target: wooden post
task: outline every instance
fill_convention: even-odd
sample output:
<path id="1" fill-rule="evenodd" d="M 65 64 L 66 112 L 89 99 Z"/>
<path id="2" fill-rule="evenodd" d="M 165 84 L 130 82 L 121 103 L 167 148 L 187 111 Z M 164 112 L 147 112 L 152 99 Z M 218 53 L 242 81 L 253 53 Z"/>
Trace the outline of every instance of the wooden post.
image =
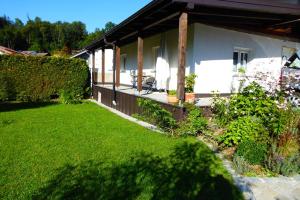
<path id="1" fill-rule="evenodd" d="M 186 54 L 187 38 L 188 18 L 188 14 L 185 12 L 184 12 L 180 15 L 179 22 L 179 27 L 178 46 L 178 64 L 177 83 L 177 96 L 179 100 L 180 104 L 181 104 L 184 102 L 185 98 L 185 76 L 186 58 Z"/>
<path id="2" fill-rule="evenodd" d="M 116 46 L 116 87 L 119 87 L 120 85 L 120 47 L 118 46 Z"/>
<path id="3" fill-rule="evenodd" d="M 102 84 L 105 84 L 105 48 L 103 48 L 102 51 Z"/>
<path id="4" fill-rule="evenodd" d="M 138 75 L 137 79 L 138 85 L 137 83 L 137 88 L 139 92 L 142 91 L 142 84 L 143 68 L 143 39 L 142 37 L 138 37 L 137 59 L 138 69 Z"/>
<path id="5" fill-rule="evenodd" d="M 95 72 L 94 74 L 95 70 L 95 50 L 93 50 L 92 55 L 92 71 L 91 76 L 92 84 L 96 83 L 95 82 Z"/>

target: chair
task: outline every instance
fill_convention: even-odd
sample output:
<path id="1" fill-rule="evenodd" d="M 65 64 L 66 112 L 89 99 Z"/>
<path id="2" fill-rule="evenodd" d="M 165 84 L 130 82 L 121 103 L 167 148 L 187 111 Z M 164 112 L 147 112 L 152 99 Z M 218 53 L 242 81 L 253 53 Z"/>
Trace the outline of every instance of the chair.
<path id="1" fill-rule="evenodd" d="M 146 94 L 148 94 L 154 90 L 156 85 L 156 81 L 154 77 L 150 77 L 146 79 L 144 83 L 147 89 L 146 90 Z"/>
<path id="2" fill-rule="evenodd" d="M 136 86 L 137 81 L 136 78 L 137 80 L 136 71 L 134 70 L 130 70 L 130 74 L 131 78 L 132 88 L 135 88 Z"/>

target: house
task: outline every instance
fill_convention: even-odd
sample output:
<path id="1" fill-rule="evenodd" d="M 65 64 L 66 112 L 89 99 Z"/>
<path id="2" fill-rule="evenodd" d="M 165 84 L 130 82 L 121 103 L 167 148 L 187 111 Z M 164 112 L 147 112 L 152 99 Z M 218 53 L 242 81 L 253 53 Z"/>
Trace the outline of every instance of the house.
<path id="1" fill-rule="evenodd" d="M 22 53 L 9 48 L 2 46 L 0 46 L 0 55 L 25 55 Z"/>
<path id="2" fill-rule="evenodd" d="M 91 74 L 95 83 L 98 83 L 102 81 L 101 70 L 102 66 L 106 66 L 107 74 L 106 73 L 106 78 L 109 83 L 112 83 L 112 72 L 111 74 L 113 67 L 113 53 L 112 49 L 106 49 L 104 53 L 103 60 L 102 59 L 102 50 L 97 49 L 93 51 L 83 50 L 82 50 L 78 52 L 69 58 L 78 58 L 86 60 L 87 63 L 91 72 L 93 72 L 93 74 Z M 101 63 L 104 62 L 104 64 Z"/>
<path id="3" fill-rule="evenodd" d="M 194 72 L 197 76 L 194 91 L 198 97 L 208 97 L 212 95 L 212 91 L 217 91 L 223 94 L 229 94 L 236 91 L 239 80 L 239 71 L 242 67 L 249 75 L 259 71 L 271 72 L 273 76 L 279 79 L 282 63 L 300 47 L 300 2 L 296 0 L 159 0 L 154 0 L 125 20 L 98 40 L 88 46 L 84 49 L 90 52 L 90 69 L 98 68 L 98 78 L 93 84 L 94 97 L 101 101 L 110 102 L 111 99 L 106 101 L 108 90 L 114 93 L 110 97 L 114 103 L 108 106 L 121 107 L 116 109 L 122 110 L 122 105 L 126 104 L 118 94 L 125 92 L 124 87 L 130 88 L 136 82 L 137 92 L 126 92 L 131 95 L 142 95 L 143 77 L 150 76 L 155 77 L 157 90 L 176 90 L 178 98 L 183 102 L 185 97 L 185 76 Z M 114 62 L 107 63 L 106 50 L 112 48 L 114 56 Z"/>
<path id="4" fill-rule="evenodd" d="M 21 53 L 29 56 L 39 56 L 40 57 L 49 56 L 49 53 L 41 53 L 34 51 L 21 51 Z"/>

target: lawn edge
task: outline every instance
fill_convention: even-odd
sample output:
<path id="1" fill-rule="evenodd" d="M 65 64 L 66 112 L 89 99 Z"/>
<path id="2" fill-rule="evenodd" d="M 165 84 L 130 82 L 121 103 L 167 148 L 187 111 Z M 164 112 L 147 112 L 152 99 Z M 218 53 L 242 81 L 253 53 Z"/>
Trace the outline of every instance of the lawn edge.
<path id="1" fill-rule="evenodd" d="M 107 110 L 123 118 L 141 126 L 152 131 L 153 131 L 164 134 L 157 126 L 151 124 L 137 119 L 131 116 L 125 114 L 113 108 L 107 106 L 103 104 L 102 103 L 92 99 L 89 99 L 90 102 L 94 103 L 99 106 L 106 109 Z"/>

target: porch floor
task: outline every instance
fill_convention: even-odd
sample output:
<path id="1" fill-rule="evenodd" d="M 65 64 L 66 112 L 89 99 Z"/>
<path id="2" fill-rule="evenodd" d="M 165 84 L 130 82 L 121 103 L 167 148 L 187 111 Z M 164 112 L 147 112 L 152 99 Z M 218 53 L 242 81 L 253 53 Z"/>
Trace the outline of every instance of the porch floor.
<path id="1" fill-rule="evenodd" d="M 146 90 L 144 90 L 140 92 L 138 92 L 136 88 L 132 88 L 131 86 L 119 86 L 121 87 L 116 87 L 116 91 L 133 95 L 138 96 L 144 97 L 158 101 L 164 103 L 168 103 L 167 94 L 166 92 L 160 92 L 154 91 L 156 92 L 151 92 L 148 94 L 147 95 Z M 210 106 L 212 103 L 212 98 L 208 97 L 209 98 L 198 98 L 195 105 L 203 107 Z M 113 85 L 111 84 L 97 84 L 94 86 L 97 86 L 107 88 L 112 90 L 113 89 Z"/>

